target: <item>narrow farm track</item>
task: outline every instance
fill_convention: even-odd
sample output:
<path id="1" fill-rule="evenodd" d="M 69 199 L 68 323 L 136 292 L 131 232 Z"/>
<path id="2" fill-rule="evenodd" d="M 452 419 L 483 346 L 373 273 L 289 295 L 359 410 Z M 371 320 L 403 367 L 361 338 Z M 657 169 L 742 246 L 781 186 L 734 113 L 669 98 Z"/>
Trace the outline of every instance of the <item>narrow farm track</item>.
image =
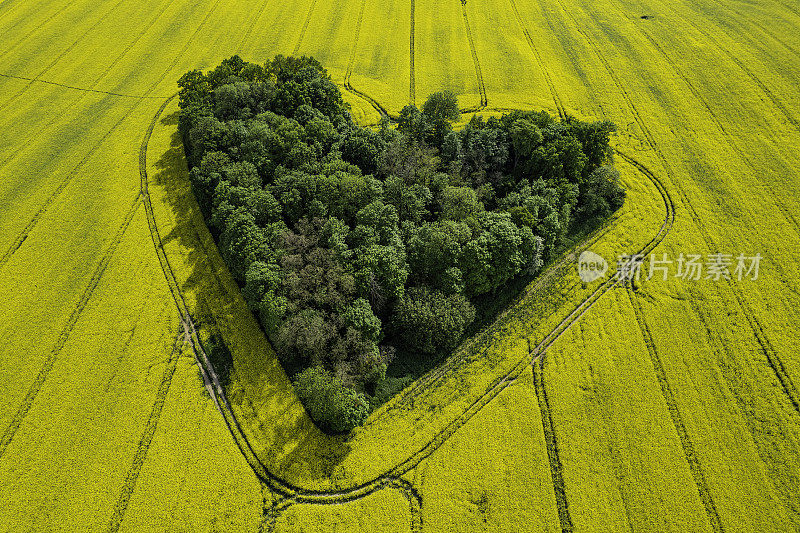
<path id="1" fill-rule="evenodd" d="M 433 438 L 406 459 L 365 483 L 337 490 L 315 490 L 299 487 L 275 475 L 261 460 L 255 452 L 234 413 L 213 367 L 210 363 L 197 333 L 197 326 L 189 311 L 179 283 L 163 247 L 160 234 L 149 196 L 147 168 L 147 146 L 156 123 L 173 96 L 165 101 L 152 119 L 141 144 L 139 157 L 140 167 L 141 191 L 154 247 L 177 308 L 183 318 L 186 334 L 217 406 L 234 440 L 256 475 L 270 490 L 284 498 L 277 506 L 284 508 L 296 503 L 325 505 L 353 501 L 389 487 L 403 486 L 405 491 L 421 504 L 421 495 L 401 477 L 417 466 L 434 452 L 459 429 L 509 385 L 513 383 L 528 366 L 539 361 L 548 347 L 554 342 L 607 292 L 621 283 L 613 276 L 602 283 L 530 351 L 528 355 L 516 363 L 511 370 L 500 376 L 458 416 L 435 434 Z M 657 177 L 646 175 L 658 189 L 665 203 L 666 216 L 657 233 L 638 253 L 647 254 L 661 242 L 671 227 L 674 217 L 670 196 Z M 273 509 L 268 516 L 277 516 L 278 510 Z"/>
<path id="2" fill-rule="evenodd" d="M 628 284 L 628 293 L 634 312 L 637 323 L 640 329 L 668 410 L 682 446 L 685 457 L 710 523 L 715 533 L 722 533 L 724 529 L 705 476 L 703 469 L 676 402 L 675 395 L 669 383 L 660 357 L 637 296 L 632 287 Z"/>
<path id="3" fill-rule="evenodd" d="M 0 458 L 2 458 L 41 390 L 62 350 L 66 344 L 74 328 L 98 285 L 132 220 L 141 203 L 141 194 L 137 194 L 109 246 L 96 267 L 88 284 L 72 311 L 65 325 L 60 332 L 57 342 L 43 363 L 34 381 L 29 388 L 10 423 L 0 438 Z"/>
<path id="4" fill-rule="evenodd" d="M 375 99 L 363 92 L 353 87 L 350 81 L 355 63 L 358 46 L 360 38 L 366 4 L 366 0 L 362 0 L 359 11 L 351 52 L 348 63 L 343 82 L 344 89 L 369 103 L 381 117 L 385 117 L 389 118 L 389 114 L 385 108 Z"/>

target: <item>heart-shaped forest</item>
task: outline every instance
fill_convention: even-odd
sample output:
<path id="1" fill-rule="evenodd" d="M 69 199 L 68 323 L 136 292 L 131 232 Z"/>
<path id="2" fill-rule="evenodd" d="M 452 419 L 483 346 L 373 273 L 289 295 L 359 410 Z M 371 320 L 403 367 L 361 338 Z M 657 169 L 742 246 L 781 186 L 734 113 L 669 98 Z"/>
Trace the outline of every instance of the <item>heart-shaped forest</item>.
<path id="1" fill-rule="evenodd" d="M 452 128 L 461 116 L 455 95 L 447 91 L 432 94 L 420 109 L 407 105 L 394 121 L 385 116 L 377 128 L 356 125 L 338 88 L 316 59 L 277 56 L 262 66 L 233 57 L 206 73 L 195 69 L 181 77 L 179 128 L 189 164 L 192 188 L 222 257 L 263 328 L 312 419 L 323 431 L 343 433 L 362 423 L 371 411 L 452 352 L 463 339 L 488 323 L 540 270 L 571 242 L 590 231 L 622 205 L 625 195 L 612 161 L 609 137 L 616 127 L 608 121 L 586 123 L 570 117 L 557 120 L 544 111 L 514 111 L 485 120 L 477 114 L 461 129 Z"/>

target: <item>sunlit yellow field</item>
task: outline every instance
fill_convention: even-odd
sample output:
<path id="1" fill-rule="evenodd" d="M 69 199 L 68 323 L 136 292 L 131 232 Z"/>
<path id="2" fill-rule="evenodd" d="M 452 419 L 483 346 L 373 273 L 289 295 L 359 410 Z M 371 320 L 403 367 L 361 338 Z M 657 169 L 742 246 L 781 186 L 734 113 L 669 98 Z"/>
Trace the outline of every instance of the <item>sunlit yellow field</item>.
<path id="1" fill-rule="evenodd" d="M 800 303 L 800 8 L 789 0 L 608 0 L 575 2 L 524 0 L 437 0 L 167 1 L 5 0 L 0 7 L 0 425 L 0 531 L 795 531 L 800 529 L 800 335 L 796 310 Z M 312 424 L 221 259 L 192 196 L 177 125 L 176 81 L 186 70 L 211 67 L 234 54 L 258 63 L 278 54 L 311 54 L 325 65 L 359 122 L 370 125 L 441 88 L 457 92 L 462 111 L 490 115 L 517 108 L 616 122 L 616 161 L 628 193 L 625 206 L 604 226 L 529 286 L 501 317 L 444 363 L 379 409 L 349 437 L 327 437 Z M 580 282 L 575 262 L 582 249 L 590 249 L 614 263 L 619 254 L 726 254 L 762 257 L 758 279 L 644 279 L 633 285 Z M 213 332 L 231 347 L 235 370 L 226 391 L 216 388 L 201 347 Z"/>

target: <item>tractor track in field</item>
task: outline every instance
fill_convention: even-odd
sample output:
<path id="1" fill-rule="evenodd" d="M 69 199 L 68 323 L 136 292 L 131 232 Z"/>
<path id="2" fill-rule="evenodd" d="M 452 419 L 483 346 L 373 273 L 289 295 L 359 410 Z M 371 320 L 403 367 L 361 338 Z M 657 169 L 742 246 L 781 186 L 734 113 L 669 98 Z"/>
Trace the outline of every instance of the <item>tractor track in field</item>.
<path id="1" fill-rule="evenodd" d="M 391 400 L 391 405 L 385 410 L 370 418 L 363 426 L 368 427 L 388 416 L 396 409 L 410 409 L 414 401 L 423 395 L 432 384 L 455 371 L 462 365 L 469 362 L 471 348 L 498 330 L 511 308 L 519 301 L 546 284 L 552 277 L 557 276 L 573 266 L 580 251 L 587 249 L 601 239 L 612 227 L 611 223 L 617 220 L 619 216 L 615 216 L 568 252 L 556 263 L 547 267 L 532 284 L 511 302 L 501 314 L 496 317 L 492 324 L 467 341 L 451 356 L 431 370 L 417 379 L 410 385 Z M 575 311 L 581 306 L 582 302 L 575 306 Z M 576 286 L 581 282 L 577 282 L 569 287 L 571 288 Z"/>
<path id="2" fill-rule="evenodd" d="M 597 44 L 585 33 L 566 6 L 559 0 L 563 10 L 571 16 L 576 27 L 586 41 L 590 44 L 633 114 L 636 121 L 645 137 L 645 140 L 661 162 L 671 181 L 676 187 L 691 219 L 704 238 L 713 248 L 717 248 L 714 240 L 706 229 L 684 190 L 674 178 L 671 168 L 665 156 L 658 147 L 650 131 L 623 85 L 610 65 Z M 740 308 L 747 319 L 750 328 L 770 366 L 781 385 L 785 395 L 798 413 L 800 413 L 800 401 L 797 389 L 786 372 L 782 361 L 769 340 L 764 333 L 763 328 L 751 308 L 743 298 L 729 278 L 728 283 L 735 298 Z M 710 502 L 706 507 L 712 526 L 721 528 L 721 523 L 709 491 L 698 486 L 698 490 L 704 498 L 705 505 L 705 494 Z M 690 463 L 695 459 L 690 459 L 686 458 Z"/>
<path id="3" fill-rule="evenodd" d="M 712 248 L 719 249 L 714 240 L 708 232 L 688 197 L 686 192 L 680 185 L 680 180 L 675 180 L 672 169 L 666 157 L 660 149 L 628 93 L 598 46 L 581 28 L 571 11 L 568 11 L 561 0 L 558 0 L 563 10 L 570 15 L 578 31 L 591 46 L 603 65 L 631 111 L 644 136 L 646 142 L 657 156 L 681 197 L 682 201 L 694 224 Z M 785 394 L 796 410 L 800 415 L 800 396 L 796 387 L 786 372 L 785 367 L 780 357 L 763 331 L 763 327 L 753 311 L 730 280 L 728 280 L 731 290 L 748 322 L 750 328 L 770 366 L 781 384 Z M 708 38 L 708 34 L 702 33 Z"/>
<path id="4" fill-rule="evenodd" d="M 141 204 L 141 194 L 139 193 L 126 213 L 109 246 L 96 267 L 89 282 L 72 311 L 65 325 L 62 329 L 55 345 L 45 360 L 8 426 L 0 439 L 0 458 L 2 458 L 32 406 L 60 354 L 88 303 L 92 297 L 134 216 Z"/>
<path id="5" fill-rule="evenodd" d="M 649 351 L 654 366 L 657 370 L 657 376 L 675 428 L 681 441 L 683 451 L 710 522 L 716 533 L 721 533 L 723 529 L 718 513 L 690 438 L 678 410 L 664 373 L 658 374 L 658 366 L 660 359 L 653 358 L 653 353 Z M 596 43 L 587 35 L 561 0 L 558 1 L 565 12 L 569 13 L 576 27 L 585 40 L 592 48 L 626 102 L 642 132 L 645 136 L 645 140 L 658 157 L 668 174 L 672 174 L 666 158 L 658 147 L 649 129 L 646 125 L 628 93 Z M 704 231 L 704 227 L 700 223 L 699 218 L 689 202 L 683 189 L 678 187 L 679 192 L 691 216 L 697 227 Z M 636 166 L 649 177 L 655 178 L 651 171 L 625 154 L 618 152 L 625 159 Z M 665 189 L 665 206 L 669 197 L 668 207 L 673 223 L 675 216 L 675 206 Z M 643 318 L 636 314 L 637 321 L 640 325 L 644 325 Z M 647 344 L 648 329 L 643 335 Z M 648 337 L 651 342 L 653 337 Z"/>
<path id="6" fill-rule="evenodd" d="M 721 341 L 709 322 L 700 306 L 695 299 L 689 297 L 688 301 L 693 311 L 697 316 L 704 329 L 709 343 L 720 362 L 719 368 L 723 377 L 726 381 L 728 390 L 733 397 L 743 422 L 751 437 L 758 456 L 764 463 L 769 474 L 767 480 L 777 493 L 783 497 L 787 507 L 797 515 L 798 511 L 795 493 L 786 490 L 785 485 L 775 482 L 786 478 L 785 473 L 780 471 L 781 466 L 786 464 L 782 461 L 778 460 L 770 453 L 778 450 L 774 448 L 764 448 L 763 441 L 760 437 L 764 432 L 762 425 L 763 419 L 757 415 L 755 405 L 743 398 L 741 392 L 744 387 L 741 378 L 736 371 L 731 372 L 726 360 L 735 361 L 735 355 L 731 353 L 730 346 Z M 771 440 L 775 440 L 775 435 L 770 435 Z M 750 390 L 744 392 L 753 394 Z"/>
<path id="7" fill-rule="evenodd" d="M 687 430 L 673 391 L 669 383 L 667 376 L 640 303 L 633 288 L 629 284 L 627 288 L 629 297 L 633 308 L 635 317 L 643 338 L 669 413 L 678 436 L 692 476 L 714 533 L 724 533 L 724 528 L 709 488 L 706 477 L 694 446 Z"/>
<path id="8" fill-rule="evenodd" d="M 737 146 L 731 134 L 711 107 L 708 101 L 704 98 L 700 92 L 691 82 L 683 71 L 658 43 L 647 31 L 640 29 L 640 32 L 662 56 L 689 89 L 694 96 L 703 106 L 711 118 L 717 128 L 723 135 L 727 143 L 731 149 L 746 165 L 754 175 L 758 175 L 759 171 L 749 156 Z M 779 195 L 775 194 L 773 188 L 767 183 L 765 183 L 769 190 L 772 198 L 776 206 L 784 216 L 794 227 L 796 231 L 800 234 L 800 224 L 784 203 L 779 200 Z"/>
<path id="9" fill-rule="evenodd" d="M 637 322 L 640 327 L 666 403 L 700 496 L 710 522 L 715 533 L 722 533 L 724 529 L 693 445 L 687 431 L 665 373 L 641 309 L 635 300 L 629 283 L 628 289 Z M 549 406 L 542 376 L 537 379 L 534 366 L 534 379 L 540 406 L 542 410 L 542 421 L 547 443 L 552 477 L 562 531 L 572 531 L 572 524 L 569 513 L 562 475 L 563 468 L 561 464 Z M 617 151 L 617 154 L 644 174 L 659 188 L 667 213 L 664 236 L 671 228 L 675 219 L 675 206 L 669 193 L 659 179 L 646 167 L 625 153 Z M 591 44 L 618 88 L 624 95 L 652 149 L 661 156 L 666 168 L 669 168 L 663 155 L 659 152 L 649 131 L 645 127 L 637 110 L 617 79 L 606 60 L 573 18 L 585 41 Z M 562 110 L 560 99 L 554 86 L 548 84 L 556 106 Z M 662 240 L 657 237 L 645 249 L 653 249 Z M 548 80 L 550 74 L 545 71 L 545 75 Z M 540 373 L 544 367 L 540 364 Z"/>
<path id="10" fill-rule="evenodd" d="M 800 132 L 800 123 L 789 110 L 783 102 L 778 99 L 775 95 L 754 72 L 729 50 L 718 43 L 718 41 L 698 25 L 688 18 L 682 17 L 686 22 L 702 35 L 741 69 L 761 90 L 792 125 L 796 131 Z"/>
<path id="11" fill-rule="evenodd" d="M 720 249 L 705 227 L 690 200 L 686 192 L 674 178 L 673 173 L 666 157 L 658 147 L 650 131 L 628 93 L 596 43 L 583 31 L 569 11 L 578 30 L 592 47 L 633 114 L 636 121 L 645 137 L 646 142 L 658 157 L 679 193 L 684 204 L 694 224 L 702 234 L 705 241 L 715 249 Z M 729 278 L 728 281 L 731 291 L 744 315 L 753 334 L 761 348 L 762 353 L 779 381 L 786 396 L 798 414 L 800 414 L 800 395 L 797 388 L 786 371 L 783 362 L 764 332 L 763 327 L 753 311 Z M 711 39 L 706 33 L 701 31 L 707 38 Z M 768 88 L 762 87 L 770 94 Z M 567 12 L 561 1 L 562 8 Z M 740 60 L 735 59 L 738 65 Z M 792 119 L 787 114 L 787 119 Z"/>
<path id="12" fill-rule="evenodd" d="M 146 460 L 149 449 L 156 431 L 177 365 L 181 349 L 179 345 L 184 336 L 183 331 L 179 331 L 167 361 L 167 365 L 162 376 L 153 406 L 145 424 L 145 429 L 138 443 L 131 466 L 126 475 L 121 491 L 106 529 L 107 533 L 115 533 L 119 531 L 142 468 Z"/>
<path id="13" fill-rule="evenodd" d="M 746 304 L 737 291 L 735 295 L 768 362 L 793 406 L 800 414 L 800 394 L 787 373 L 782 361 L 768 339 L 764 335 L 763 328 L 750 308 L 745 309 Z M 745 152 L 736 146 L 731 135 L 714 112 L 707 101 L 679 68 L 669 57 L 657 42 L 646 31 L 642 30 L 643 34 L 660 53 L 689 88 L 692 93 L 703 105 L 713 120 L 718 129 L 722 132 L 729 146 L 740 157 L 753 173 L 757 175 L 758 171 L 752 161 Z M 794 227 L 796 232 L 800 233 L 800 224 L 783 202 L 778 201 L 778 195 L 771 194 L 776 206 Z M 768 189 L 773 193 L 773 189 L 767 184 Z"/>
<path id="14" fill-rule="evenodd" d="M 466 109 L 461 111 L 462 113 L 475 112 L 480 111 L 488 106 L 488 101 L 484 82 L 481 68 L 474 41 L 472 32 L 469 21 L 466 4 L 466 0 L 461 0 L 461 7 L 463 18 L 471 55 L 475 71 L 478 88 L 480 96 L 480 105 L 476 107 Z"/>
<path id="15" fill-rule="evenodd" d="M 557 440 L 555 434 L 551 412 L 544 383 L 543 367 L 544 359 L 540 359 L 533 363 L 533 374 L 534 388 L 538 403 L 540 407 L 541 419 L 546 445 L 560 525 L 563 533 L 575 531 L 569 510 L 565 484 L 563 478 L 563 466 L 560 459 Z"/>
<path id="16" fill-rule="evenodd" d="M 787 43 L 775 34 L 771 32 L 768 28 L 760 23 L 754 17 L 749 17 L 745 14 L 724 2 L 720 0 L 711 0 L 719 6 L 726 9 L 734 14 L 737 22 L 747 20 L 748 23 L 756 27 L 766 35 L 767 35 L 786 49 L 795 55 L 800 56 L 800 50 Z M 759 45 L 761 43 L 750 34 L 749 39 L 753 44 Z M 704 15 L 713 17 L 714 13 L 703 10 L 702 12 Z M 720 28 L 724 27 L 723 24 Z"/>
<path id="17" fill-rule="evenodd" d="M 4 53 L 0 55 L 0 62 L 4 59 L 6 55 L 15 49 L 20 44 L 26 41 L 30 36 L 46 27 L 50 22 L 78 1 L 76 0 L 72 0 L 66 4 L 52 14 L 44 21 L 36 26 L 19 39 L 11 46 L 5 49 Z"/>
<path id="18" fill-rule="evenodd" d="M 517 7 L 516 0 L 509 0 L 513 10 L 527 43 L 529 48 L 533 54 L 537 64 L 544 77 L 551 96 L 556 106 L 558 114 L 561 119 L 565 118 L 567 114 L 562 101 L 556 89 L 549 70 L 545 68 L 544 63 L 538 50 L 534 44 L 531 36 Z"/>
<path id="19" fill-rule="evenodd" d="M 416 105 L 415 84 L 415 0 L 410 0 L 410 70 L 409 93 L 409 105 Z"/>
<path id="20" fill-rule="evenodd" d="M 337 490 L 319 490 L 302 488 L 272 473 L 255 452 L 236 416 L 215 371 L 206 354 L 174 271 L 164 250 L 149 195 L 147 169 L 147 147 L 156 122 L 174 96 L 166 100 L 155 114 L 144 136 L 139 153 L 141 192 L 153 243 L 165 278 L 182 319 L 182 323 L 213 401 L 224 420 L 234 441 L 258 478 L 278 499 L 266 510 L 264 527 L 268 530 L 283 510 L 294 504 L 326 505 L 351 502 L 387 488 L 399 490 L 409 499 L 412 512 L 412 531 L 419 531 L 422 526 L 421 510 L 422 498 L 416 488 L 402 477 L 428 457 L 524 372 L 527 367 L 542 358 L 546 349 L 586 312 L 603 294 L 620 285 L 620 279 L 610 278 L 602 283 L 528 353 L 503 375 L 499 376 L 453 420 L 448 423 L 417 451 L 385 472 L 361 484 Z M 662 241 L 671 227 L 674 216 L 670 196 L 657 177 L 647 175 L 664 199 L 667 213 L 658 232 L 638 253 L 646 254 Z"/>
<path id="21" fill-rule="evenodd" d="M 70 105 L 67 109 L 74 107 L 89 93 L 94 93 L 142 100 L 149 99 L 163 99 L 165 96 L 150 96 L 149 94 L 157 84 L 152 85 L 143 95 L 134 95 L 94 89 L 99 83 L 127 54 L 152 27 L 163 14 L 175 1 L 171 0 L 152 20 L 144 31 L 139 33 L 136 37 L 93 82 L 89 87 L 74 86 L 40 79 L 40 76 L 49 70 L 53 65 L 42 71 L 34 78 L 5 74 L 0 74 L 3 77 L 29 81 L 28 85 L 22 89 L 22 93 L 37 82 L 83 92 L 83 96 Z M 24 143 L 0 164 L 0 168 L 4 167 L 9 161 L 25 148 Z M 55 117 L 46 124 L 45 128 L 49 128 L 61 118 L 67 114 L 65 112 Z M 159 82 L 166 76 L 165 72 Z"/>
<path id="22" fill-rule="evenodd" d="M 295 46 L 292 53 L 293 56 L 296 56 L 300 48 L 305 37 L 306 32 L 311 20 L 313 12 L 315 8 L 317 0 L 311 0 L 311 2 L 302 27 Z"/>
<path id="23" fill-rule="evenodd" d="M 245 34 L 242 38 L 238 45 L 237 49 L 241 54 L 245 44 L 249 39 L 264 11 L 266 7 L 270 0 L 264 0 L 258 12 L 255 16 L 251 17 L 251 22 Z"/>
<path id="24" fill-rule="evenodd" d="M 350 81 L 355 63 L 357 49 L 360 39 L 361 30 L 363 25 L 363 17 L 367 0 L 362 0 L 361 2 L 352 48 L 344 78 L 343 83 L 344 88 L 349 92 L 361 98 L 371 105 L 380 116 L 382 118 L 397 118 L 391 117 L 387 111 L 378 101 L 367 94 L 354 88 Z"/>

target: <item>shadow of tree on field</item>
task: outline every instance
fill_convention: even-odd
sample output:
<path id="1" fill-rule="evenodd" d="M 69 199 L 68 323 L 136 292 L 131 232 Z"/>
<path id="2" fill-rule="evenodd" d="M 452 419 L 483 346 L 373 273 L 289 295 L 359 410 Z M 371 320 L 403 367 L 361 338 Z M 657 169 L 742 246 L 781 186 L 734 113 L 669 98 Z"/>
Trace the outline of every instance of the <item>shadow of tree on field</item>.
<path id="1" fill-rule="evenodd" d="M 316 427 L 297 398 L 293 387 L 264 334 L 245 302 L 236 283 L 223 262 L 192 192 L 181 138 L 177 130 L 178 110 L 162 117 L 157 127 L 172 130 L 169 146 L 150 167 L 149 186 L 160 188 L 174 219 L 174 223 L 160 225 L 162 243 L 176 272 L 180 287 L 197 322 L 205 345 L 212 339 L 221 344 L 215 362 L 229 366 L 217 372 L 227 378 L 223 384 L 226 394 L 250 444 L 264 466 L 272 473 L 296 484 L 298 480 L 326 483 L 349 452 L 350 447 L 345 436 L 327 436 Z"/>

